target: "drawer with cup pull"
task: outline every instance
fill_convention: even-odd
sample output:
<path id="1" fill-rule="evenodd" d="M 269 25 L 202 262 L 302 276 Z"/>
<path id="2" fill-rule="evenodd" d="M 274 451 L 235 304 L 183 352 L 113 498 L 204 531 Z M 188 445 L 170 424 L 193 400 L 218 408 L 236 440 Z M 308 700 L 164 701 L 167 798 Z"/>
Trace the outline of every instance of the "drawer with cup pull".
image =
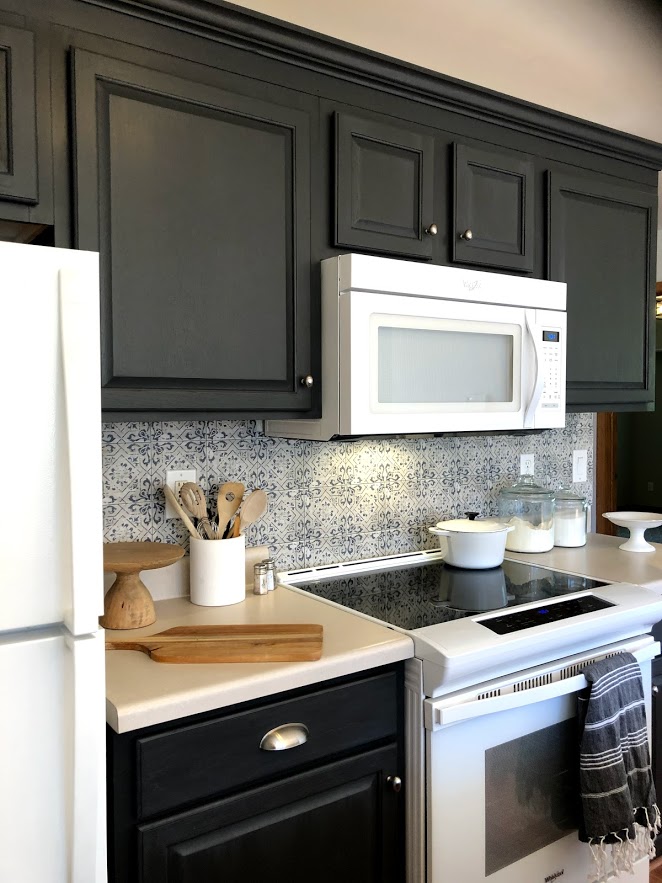
<path id="1" fill-rule="evenodd" d="M 321 760 L 345 754 L 364 746 L 396 738 L 398 726 L 397 674 L 392 669 L 333 686 L 322 686 L 314 691 L 213 718 L 170 728 L 167 732 L 141 736 L 136 741 L 137 817 L 147 818 L 181 806 L 188 805 L 250 785 L 271 781 L 281 776 L 313 766 Z"/>

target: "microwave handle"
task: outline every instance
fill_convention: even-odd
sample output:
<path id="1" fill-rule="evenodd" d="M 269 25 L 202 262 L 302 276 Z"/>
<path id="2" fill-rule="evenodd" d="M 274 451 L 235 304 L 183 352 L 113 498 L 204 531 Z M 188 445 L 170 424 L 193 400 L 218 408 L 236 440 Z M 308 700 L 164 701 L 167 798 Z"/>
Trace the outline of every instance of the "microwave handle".
<path id="1" fill-rule="evenodd" d="M 541 398 L 544 386 L 544 381 L 542 369 L 543 362 L 542 347 L 538 332 L 539 328 L 535 321 L 535 311 L 526 309 L 525 312 L 525 319 L 527 331 L 530 337 L 535 356 L 536 369 L 535 380 L 532 394 L 525 411 L 523 423 L 523 429 L 529 429 L 534 428 L 534 415 Z"/>

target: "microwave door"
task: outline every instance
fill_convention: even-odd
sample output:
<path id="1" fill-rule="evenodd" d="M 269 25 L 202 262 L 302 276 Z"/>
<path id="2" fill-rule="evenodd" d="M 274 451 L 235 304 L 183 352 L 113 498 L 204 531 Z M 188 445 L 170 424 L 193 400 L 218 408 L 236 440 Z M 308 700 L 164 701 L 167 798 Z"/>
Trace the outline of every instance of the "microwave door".
<path id="1" fill-rule="evenodd" d="M 351 291 L 340 298 L 340 431 L 341 435 L 502 430 L 521 429 L 529 389 L 522 389 L 523 360 L 532 361 L 524 342 L 526 334 L 524 310 L 520 308 Z"/>

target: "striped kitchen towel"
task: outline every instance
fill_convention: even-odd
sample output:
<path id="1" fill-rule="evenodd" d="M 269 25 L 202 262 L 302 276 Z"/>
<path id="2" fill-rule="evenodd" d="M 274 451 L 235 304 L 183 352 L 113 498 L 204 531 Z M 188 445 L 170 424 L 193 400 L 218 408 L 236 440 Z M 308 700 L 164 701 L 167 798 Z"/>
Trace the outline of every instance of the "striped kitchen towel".
<path id="1" fill-rule="evenodd" d="M 655 857 L 654 839 L 660 829 L 660 818 L 651 771 L 643 687 L 639 665 L 631 653 L 620 653 L 589 665 L 582 671 L 588 683 L 587 692 L 579 697 L 578 717 L 580 730 L 580 783 L 582 816 L 578 837 L 589 844 L 594 858 L 592 883 L 600 883 L 625 871 L 632 873 L 633 863 L 644 856 Z"/>

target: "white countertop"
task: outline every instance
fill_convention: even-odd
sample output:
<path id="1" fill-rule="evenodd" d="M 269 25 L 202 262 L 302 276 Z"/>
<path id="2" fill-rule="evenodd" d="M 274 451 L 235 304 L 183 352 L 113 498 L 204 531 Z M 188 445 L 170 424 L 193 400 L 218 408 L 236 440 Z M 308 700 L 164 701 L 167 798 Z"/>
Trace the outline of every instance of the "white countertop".
<path id="1" fill-rule="evenodd" d="M 589 533 L 586 546 L 575 548 L 567 548 L 555 547 L 546 553 L 522 553 L 506 552 L 506 557 L 511 560 L 518 560 L 607 582 L 627 582 L 645 586 L 662 593 L 662 545 L 654 544 L 655 552 L 626 552 L 619 548 L 628 538 Z"/>
<path id="2" fill-rule="evenodd" d="M 413 657 L 413 642 L 409 637 L 312 597 L 282 586 L 265 596 L 248 595 L 243 603 L 224 607 L 198 607 L 182 597 L 156 601 L 157 621 L 147 628 L 118 632 L 108 630 L 108 637 L 118 634 L 126 637 L 152 634 L 177 625 L 251 623 L 318 623 L 324 626 L 323 656 L 317 662 L 204 664 L 167 664 L 155 662 L 139 651 L 106 651 L 107 721 L 114 730 L 120 733 L 308 685 Z M 509 558 L 610 582 L 628 582 L 646 586 L 662 593 L 662 545 L 656 545 L 652 553 L 625 552 L 619 548 L 625 538 L 589 534 L 586 546 L 578 548 L 556 548 L 546 553 L 505 553 Z"/>
<path id="3" fill-rule="evenodd" d="M 106 695 L 107 721 L 116 732 L 121 733 L 340 677 L 408 658 L 413 657 L 413 641 L 403 634 L 280 585 L 275 591 L 263 596 L 248 594 L 244 602 L 226 607 L 200 607 L 181 597 L 156 602 L 157 621 L 147 628 L 107 632 L 108 639 L 117 635 L 125 638 L 156 633 L 177 625 L 281 623 L 319 623 L 324 629 L 322 658 L 311 662 L 199 664 L 167 664 L 156 662 L 140 651 L 114 650 L 106 651 Z"/>

